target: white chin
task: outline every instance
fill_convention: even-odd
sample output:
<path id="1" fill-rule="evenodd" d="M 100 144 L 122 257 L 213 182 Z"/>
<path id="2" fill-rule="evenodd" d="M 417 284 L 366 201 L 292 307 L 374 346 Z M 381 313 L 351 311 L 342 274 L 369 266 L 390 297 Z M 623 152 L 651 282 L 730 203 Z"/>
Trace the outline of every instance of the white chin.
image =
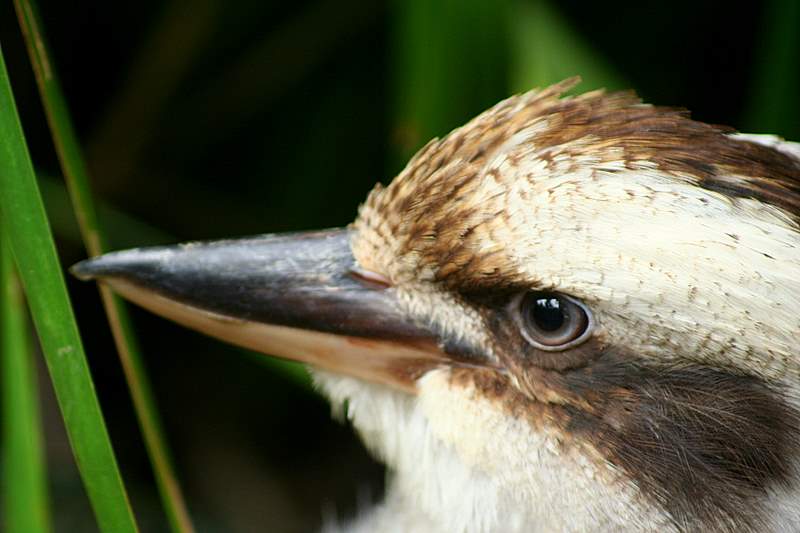
<path id="1" fill-rule="evenodd" d="M 664 516 L 657 511 L 638 506 L 631 486 L 625 483 L 609 483 L 601 473 L 603 467 L 584 455 L 563 449 L 558 440 L 511 416 L 497 404 L 477 394 L 471 387 L 455 386 L 450 382 L 448 369 L 431 370 L 417 381 L 418 395 L 411 395 L 383 386 L 314 369 L 311 373 L 318 388 L 332 402 L 334 415 L 351 421 L 366 445 L 377 458 L 385 462 L 391 474 L 383 503 L 343 529 L 350 532 L 373 531 L 465 532 L 584 531 L 600 524 L 602 530 L 636 531 L 647 530 L 670 531 Z"/>

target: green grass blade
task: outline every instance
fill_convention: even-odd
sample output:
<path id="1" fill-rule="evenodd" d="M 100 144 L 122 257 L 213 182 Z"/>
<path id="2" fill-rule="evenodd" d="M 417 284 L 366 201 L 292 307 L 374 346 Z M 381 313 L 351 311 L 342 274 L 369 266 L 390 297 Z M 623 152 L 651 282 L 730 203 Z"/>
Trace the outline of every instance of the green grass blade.
<path id="1" fill-rule="evenodd" d="M 38 388 L 33 360 L 28 338 L 26 308 L 19 281 L 14 270 L 12 253 L 7 235 L 0 235 L 0 354 L 2 373 L 3 466 L 4 470 L 2 498 L 5 511 L 5 530 L 9 533 L 46 533 L 52 530 L 48 498 L 41 421 L 38 400 Z"/>
<path id="2" fill-rule="evenodd" d="M 156 244 L 175 243 L 178 238 L 98 200 L 96 205 L 101 227 L 105 229 L 113 248 L 120 248 Z M 62 182 L 50 176 L 39 174 L 38 182 L 56 237 L 79 245 L 81 241 L 80 232 L 68 194 Z M 266 357 L 259 353 L 242 350 L 242 354 L 267 367 L 286 378 L 299 387 L 311 391 L 313 387 L 309 376 L 303 365 L 292 361 L 271 357 Z"/>
<path id="3" fill-rule="evenodd" d="M 15 4 L 35 73 L 41 96 L 62 169 L 66 179 L 85 245 L 90 255 L 100 255 L 105 249 L 104 240 L 99 225 L 89 185 L 88 174 L 60 85 L 55 74 L 55 68 L 48 54 L 35 3 L 30 0 L 16 0 Z M 154 471 L 164 508 L 173 531 L 186 533 L 194 531 L 176 475 L 172 466 L 150 385 L 143 367 L 140 351 L 132 329 L 125 304 L 106 287 L 100 286 L 101 297 L 107 314 L 141 429 Z"/>
<path id="4" fill-rule="evenodd" d="M 115 459 L 91 378 L 48 223 L 19 120 L 4 60 L 0 51 L 0 173 L 0 210 L 26 294 L 76 461 L 101 531 L 114 533 L 137 532 L 137 528 Z"/>
<path id="5" fill-rule="evenodd" d="M 578 92 L 601 88 L 612 90 L 629 88 L 622 77 L 573 29 L 552 3 L 545 0 L 522 1 L 515 0 L 509 13 L 509 32 L 511 36 L 511 89 L 516 92 L 523 92 L 536 87 L 543 87 L 579 74 L 584 82 L 577 88 Z"/>

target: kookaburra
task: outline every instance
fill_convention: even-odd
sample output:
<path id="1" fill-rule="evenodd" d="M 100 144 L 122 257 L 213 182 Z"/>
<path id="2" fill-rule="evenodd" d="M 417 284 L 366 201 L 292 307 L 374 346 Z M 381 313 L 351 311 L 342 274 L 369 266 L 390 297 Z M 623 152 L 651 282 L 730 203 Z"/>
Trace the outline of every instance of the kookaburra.
<path id="1" fill-rule="evenodd" d="M 573 81 L 511 97 L 418 152 L 388 187 L 375 186 L 349 228 L 122 251 L 79 263 L 72 271 L 79 277 L 98 279 L 138 305 L 202 332 L 258 351 L 309 363 L 320 390 L 340 408 L 392 474 L 384 501 L 343 528 L 360 532 L 800 531 L 800 146 L 769 136 L 750 136 L 691 120 L 683 110 L 645 105 L 631 93 L 594 92 L 563 98 Z"/>

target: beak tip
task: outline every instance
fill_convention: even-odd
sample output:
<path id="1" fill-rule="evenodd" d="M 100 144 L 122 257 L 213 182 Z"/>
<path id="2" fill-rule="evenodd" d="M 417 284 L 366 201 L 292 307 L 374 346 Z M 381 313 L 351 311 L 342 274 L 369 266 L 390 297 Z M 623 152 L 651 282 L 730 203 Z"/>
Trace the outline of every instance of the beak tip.
<path id="1" fill-rule="evenodd" d="M 97 267 L 98 263 L 95 259 L 90 258 L 79 262 L 69 268 L 69 272 L 75 277 L 82 281 L 89 281 L 95 279 L 101 275 L 102 269 Z"/>
<path id="2" fill-rule="evenodd" d="M 163 262 L 169 259 L 172 252 L 164 247 L 154 247 L 147 249 L 136 248 L 127 250 L 108 253 L 78 262 L 69 268 L 69 272 L 78 279 L 85 281 L 114 277 L 141 279 L 145 278 L 153 271 L 157 271 L 163 266 Z"/>

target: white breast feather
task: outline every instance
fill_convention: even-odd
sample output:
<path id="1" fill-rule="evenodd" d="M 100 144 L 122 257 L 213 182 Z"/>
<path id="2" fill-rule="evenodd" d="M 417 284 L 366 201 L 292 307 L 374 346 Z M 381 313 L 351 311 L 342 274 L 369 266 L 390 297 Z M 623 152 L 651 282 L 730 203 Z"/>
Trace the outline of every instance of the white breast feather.
<path id="1" fill-rule="evenodd" d="M 636 498 L 634 488 L 602 462 L 562 445 L 557 436 L 533 431 L 525 421 L 513 418 L 490 401 L 478 397 L 472 389 L 450 385 L 447 369 L 430 371 L 418 383 L 420 392 L 416 397 L 353 379 L 314 371 L 316 382 L 334 406 L 346 406 L 346 414 L 371 450 L 388 465 L 391 474 L 385 502 L 352 523 L 344 526 L 329 524 L 325 531 L 450 533 L 579 532 L 599 528 L 603 531 L 671 531 L 666 518 L 655 510 L 642 506 Z"/>

